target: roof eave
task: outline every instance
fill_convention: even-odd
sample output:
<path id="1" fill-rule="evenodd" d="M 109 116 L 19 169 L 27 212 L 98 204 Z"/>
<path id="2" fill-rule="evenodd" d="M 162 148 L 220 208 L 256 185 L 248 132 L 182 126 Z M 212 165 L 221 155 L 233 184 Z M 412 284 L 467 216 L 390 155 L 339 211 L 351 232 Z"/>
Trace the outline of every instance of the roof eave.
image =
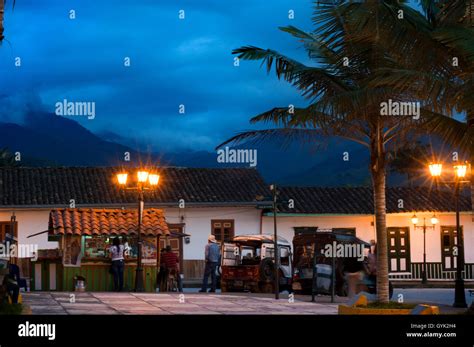
<path id="1" fill-rule="evenodd" d="M 194 207 L 256 207 L 268 205 L 268 202 L 185 202 L 185 208 Z M 48 205 L 41 204 L 37 205 L 0 205 L 0 211 L 5 210 L 9 211 L 14 210 L 29 210 L 29 209 L 46 210 L 68 208 L 70 207 L 66 204 L 54 204 Z M 75 204 L 75 208 L 123 208 L 136 207 L 137 203 L 107 203 L 103 204 Z M 169 202 L 157 203 L 145 202 L 146 208 L 161 207 L 179 208 L 179 202 Z"/>

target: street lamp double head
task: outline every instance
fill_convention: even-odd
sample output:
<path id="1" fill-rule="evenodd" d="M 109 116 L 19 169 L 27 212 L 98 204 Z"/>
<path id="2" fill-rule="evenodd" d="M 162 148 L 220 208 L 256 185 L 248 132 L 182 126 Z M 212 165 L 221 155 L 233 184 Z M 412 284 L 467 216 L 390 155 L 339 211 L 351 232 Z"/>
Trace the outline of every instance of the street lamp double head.
<path id="1" fill-rule="evenodd" d="M 454 182 L 446 182 L 449 183 L 454 183 L 455 197 L 456 224 L 457 242 L 457 258 L 456 269 L 455 292 L 455 298 L 453 306 L 456 307 L 467 307 L 465 295 L 463 275 L 464 265 L 464 244 L 462 232 L 460 224 L 460 208 L 459 204 L 460 194 L 460 184 L 469 182 L 467 176 L 469 171 L 470 164 L 465 162 L 466 163 L 457 163 L 453 165 L 454 175 Z M 439 179 L 442 173 L 443 167 L 442 163 L 432 163 L 428 165 L 432 177 Z"/>
<path id="2" fill-rule="evenodd" d="M 135 283 L 135 291 L 140 292 L 144 291 L 142 260 L 142 242 L 141 235 L 142 221 L 144 206 L 144 191 L 156 188 L 159 184 L 160 176 L 156 173 L 151 173 L 148 171 L 140 168 L 136 173 L 136 185 L 132 187 L 127 186 L 129 176 L 127 172 L 121 172 L 116 174 L 117 181 L 119 185 L 129 191 L 138 192 L 138 219 L 137 242 L 137 261 Z"/>
<path id="3" fill-rule="evenodd" d="M 132 188 L 148 188 L 147 185 L 151 188 L 155 187 L 158 185 L 160 177 L 158 174 L 152 173 L 145 170 L 140 170 L 136 172 L 138 186 Z M 128 173 L 122 172 L 117 174 L 117 181 L 120 186 L 126 187 L 128 180 Z"/>
<path id="4" fill-rule="evenodd" d="M 423 224 L 424 225 L 420 226 L 417 225 L 419 221 L 418 217 L 414 214 L 411 219 L 412 223 L 414 224 L 414 228 L 422 228 L 423 232 L 423 259 L 422 280 L 422 284 L 426 284 L 427 283 L 426 260 L 426 232 L 427 228 L 431 228 L 434 230 L 435 226 L 439 221 L 435 214 L 434 213 L 430 220 L 432 224 L 431 226 L 427 226 L 426 223 L 426 218 L 423 218 Z"/>
<path id="5" fill-rule="evenodd" d="M 454 165 L 453 166 L 454 172 L 454 176 L 456 180 L 461 180 L 465 178 L 466 178 L 469 164 L 465 163 L 458 163 Z M 429 170 L 432 177 L 436 178 L 440 178 L 442 174 L 443 170 L 443 164 L 441 163 L 435 162 L 437 163 L 430 163 L 429 166 Z"/>
<path id="6" fill-rule="evenodd" d="M 438 224 L 439 221 L 435 214 L 434 213 L 430 220 L 432 225 L 434 225 Z M 415 213 L 411 218 L 412 224 L 417 225 L 419 221 L 419 218 L 418 218 Z"/>

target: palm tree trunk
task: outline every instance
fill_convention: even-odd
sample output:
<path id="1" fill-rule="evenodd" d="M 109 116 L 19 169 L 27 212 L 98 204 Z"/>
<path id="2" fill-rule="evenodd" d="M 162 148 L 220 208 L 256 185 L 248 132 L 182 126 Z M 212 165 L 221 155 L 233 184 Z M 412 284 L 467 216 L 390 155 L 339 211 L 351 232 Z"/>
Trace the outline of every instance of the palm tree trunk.
<path id="1" fill-rule="evenodd" d="M 375 213 L 377 248 L 377 296 L 379 301 L 385 303 L 389 301 L 389 291 L 388 268 L 388 254 L 387 239 L 386 216 L 386 197 L 385 193 L 386 185 L 386 178 L 385 169 L 382 168 L 376 172 L 373 172 L 373 181 Z"/>
<path id="2" fill-rule="evenodd" d="M 390 299 L 389 294 L 388 265 L 387 228 L 386 230 L 386 196 L 385 192 L 386 186 L 386 156 L 380 121 L 377 121 L 375 138 L 371 142 L 371 171 L 373 186 L 376 231 L 377 245 L 377 297 L 379 302 L 388 303 Z"/>
<path id="3" fill-rule="evenodd" d="M 466 24 L 469 26 L 474 26 L 474 0 L 469 0 L 471 1 L 466 1 L 466 12 L 465 16 L 467 20 L 466 19 Z"/>
<path id="4" fill-rule="evenodd" d="M 0 44 L 3 39 L 4 39 L 4 34 L 3 36 L 4 30 L 4 25 L 3 27 L 4 21 L 4 7 L 5 3 L 4 0 L 0 0 Z"/>

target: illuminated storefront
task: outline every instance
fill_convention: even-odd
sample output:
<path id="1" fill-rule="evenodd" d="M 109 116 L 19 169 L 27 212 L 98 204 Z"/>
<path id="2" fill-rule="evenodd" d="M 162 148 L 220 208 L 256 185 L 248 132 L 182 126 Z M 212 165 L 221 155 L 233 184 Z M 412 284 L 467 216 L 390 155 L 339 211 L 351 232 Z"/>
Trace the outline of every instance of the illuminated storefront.
<path id="1" fill-rule="evenodd" d="M 48 236 L 51 241 L 58 241 L 60 246 L 56 256 L 49 258 L 41 255 L 32 267 L 34 272 L 33 276 L 34 282 L 41 281 L 41 285 L 34 283 L 32 288 L 44 290 L 51 289 L 69 291 L 74 290 L 74 280 L 79 276 L 85 279 L 87 291 L 110 291 L 113 287 L 113 279 L 109 271 L 111 262 L 109 252 L 109 248 L 112 244 L 114 238 L 118 237 L 126 250 L 126 255 L 124 275 L 124 290 L 131 290 L 134 285 L 138 251 L 137 238 L 138 212 L 134 210 L 110 209 L 82 209 L 57 209 L 50 212 Z M 162 210 L 158 209 L 145 209 L 141 228 L 142 248 L 142 262 L 145 290 L 150 292 L 155 290 L 158 267 L 160 238 L 170 235 Z"/>

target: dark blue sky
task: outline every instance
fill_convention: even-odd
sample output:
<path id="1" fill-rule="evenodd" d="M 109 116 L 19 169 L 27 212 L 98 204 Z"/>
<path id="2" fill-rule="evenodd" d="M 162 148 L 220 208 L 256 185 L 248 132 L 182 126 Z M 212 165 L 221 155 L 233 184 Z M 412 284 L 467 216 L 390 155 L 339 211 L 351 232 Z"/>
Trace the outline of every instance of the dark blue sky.
<path id="1" fill-rule="evenodd" d="M 94 132 L 111 131 L 141 143 L 153 144 L 156 150 L 187 148 L 211 150 L 221 141 L 238 132 L 250 128 L 248 121 L 250 117 L 271 108 L 290 104 L 301 105 L 305 102 L 290 86 L 259 68 L 259 62 L 241 62 L 240 67 L 233 67 L 232 49 L 249 44 L 278 50 L 290 56 L 306 61 L 306 56 L 299 41 L 278 30 L 278 26 L 293 25 L 310 31 L 312 7 L 310 0 L 249 0 L 233 1 L 211 0 L 136 0 L 132 1 L 92 0 L 18 0 L 14 12 L 7 6 L 5 25 L 5 34 L 11 45 L 5 42 L 0 50 L 0 112 L 0 121 L 20 122 L 27 105 L 54 113 L 54 104 L 65 99 L 72 101 L 95 101 L 97 115 L 94 120 L 76 116 L 71 117 Z M 124 57 L 131 57 L 131 68 L 123 67 Z M 180 115 L 177 108 L 181 104 L 186 105 L 186 115 Z M 14 66 L 14 57 L 21 57 L 22 64 L 20 68 Z M 185 20 L 179 20 L 178 14 L 180 9 L 185 10 Z M 76 10 L 76 20 L 69 19 L 70 9 Z M 287 15 L 290 9 L 295 11 L 295 19 L 290 20 Z"/>
<path id="2" fill-rule="evenodd" d="M 90 120 L 85 117 L 71 117 L 94 132 L 111 131 L 141 144 L 151 145 L 158 151 L 188 148 L 192 150 L 212 150 L 217 144 L 238 132 L 252 128 L 248 121 L 252 116 L 277 106 L 293 104 L 303 106 L 305 102 L 292 87 L 259 67 L 259 62 L 242 61 L 240 67 L 233 67 L 232 49 L 245 45 L 254 45 L 264 48 L 271 48 L 309 64 L 302 45 L 291 36 L 278 30 L 279 26 L 293 25 L 308 31 L 312 29 L 311 16 L 313 9 L 312 0 L 138 0 L 128 1 L 106 0 L 17 0 L 15 10 L 11 12 L 11 4 L 6 9 L 5 34 L 11 45 L 5 42 L 0 49 L 0 122 L 21 122 L 27 106 L 53 113 L 55 103 L 63 100 L 96 102 L 96 119 Z M 186 115 L 180 115 L 177 108 L 181 103 L 186 106 Z M 124 57 L 131 57 L 131 68 L 123 67 Z M 20 68 L 14 66 L 14 57 L 21 57 L 22 64 Z M 76 10 L 76 20 L 69 19 L 70 9 Z M 185 20 L 177 18 L 181 8 L 185 11 Z M 288 19 L 288 10 L 294 10 L 295 19 Z"/>

